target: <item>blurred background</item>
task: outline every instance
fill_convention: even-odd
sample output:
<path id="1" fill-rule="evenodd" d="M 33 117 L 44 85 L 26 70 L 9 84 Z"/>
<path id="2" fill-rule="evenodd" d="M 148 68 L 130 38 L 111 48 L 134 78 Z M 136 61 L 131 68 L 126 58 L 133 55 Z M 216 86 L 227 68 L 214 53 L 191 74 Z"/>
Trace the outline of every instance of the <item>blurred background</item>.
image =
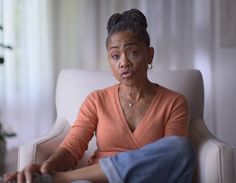
<path id="1" fill-rule="evenodd" d="M 151 44 L 155 48 L 154 69 L 198 69 L 203 73 L 205 92 L 205 119 L 208 127 L 214 135 L 232 146 L 236 146 L 236 122 L 235 118 L 236 108 L 236 71 L 236 1 L 232 0 L 0 0 L 0 121 L 7 130 L 15 132 L 17 136 L 7 139 L 7 145 L 8 149 L 17 147 L 47 133 L 56 118 L 54 98 L 56 79 L 60 70 L 66 68 L 78 68 L 108 70 L 109 66 L 107 62 L 105 44 L 106 34 L 106 22 L 113 13 L 120 12 L 133 8 L 138 8 L 146 15 L 148 22 L 148 29 L 151 39 Z"/>

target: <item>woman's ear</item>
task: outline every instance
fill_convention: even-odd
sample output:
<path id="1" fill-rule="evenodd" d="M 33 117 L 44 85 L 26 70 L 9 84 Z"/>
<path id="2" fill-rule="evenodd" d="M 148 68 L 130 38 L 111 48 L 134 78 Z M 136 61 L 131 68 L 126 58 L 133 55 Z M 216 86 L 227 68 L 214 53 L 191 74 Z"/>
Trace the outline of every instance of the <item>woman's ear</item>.
<path id="1" fill-rule="evenodd" d="M 148 64 L 151 64 L 153 60 L 154 56 L 154 48 L 153 47 L 149 47 L 148 50 Z"/>

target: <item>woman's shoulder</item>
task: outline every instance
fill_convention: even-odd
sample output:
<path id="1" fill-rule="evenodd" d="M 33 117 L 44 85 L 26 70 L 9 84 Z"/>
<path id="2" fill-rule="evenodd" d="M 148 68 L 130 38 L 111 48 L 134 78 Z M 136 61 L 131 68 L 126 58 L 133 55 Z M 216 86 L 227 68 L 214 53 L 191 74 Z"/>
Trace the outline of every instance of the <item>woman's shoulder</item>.
<path id="1" fill-rule="evenodd" d="M 90 98 L 98 98 L 98 97 L 100 98 L 107 97 L 111 95 L 112 96 L 114 96 L 114 92 L 115 92 L 118 86 L 118 84 L 117 84 L 110 86 L 100 89 L 95 90 L 91 92 L 88 96 Z"/>
<path id="2" fill-rule="evenodd" d="M 175 98 L 179 98 L 183 100 L 186 100 L 185 96 L 179 92 L 177 91 L 175 91 L 171 89 L 161 85 L 159 85 L 158 90 L 159 95 L 163 97 L 172 99 Z"/>
<path id="3" fill-rule="evenodd" d="M 88 94 L 83 103 L 82 106 L 88 106 L 92 107 L 91 106 L 95 107 L 99 105 L 105 101 L 110 100 L 112 96 L 113 97 L 114 97 L 114 93 L 117 87 L 117 85 L 113 85 L 115 86 L 110 86 L 102 89 L 98 89 L 93 91 Z"/>

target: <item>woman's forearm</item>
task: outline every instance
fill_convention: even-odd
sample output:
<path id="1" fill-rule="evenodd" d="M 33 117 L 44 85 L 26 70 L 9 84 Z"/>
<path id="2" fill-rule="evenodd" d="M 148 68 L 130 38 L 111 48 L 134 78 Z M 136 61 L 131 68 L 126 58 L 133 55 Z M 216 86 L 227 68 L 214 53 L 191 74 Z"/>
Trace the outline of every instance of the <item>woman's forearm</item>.
<path id="1" fill-rule="evenodd" d="M 42 172 L 55 172 L 66 171 L 70 170 L 76 166 L 76 161 L 74 157 L 70 154 L 70 152 L 63 148 L 58 148 L 55 153 L 49 157 L 49 159 L 44 162 L 41 169 Z"/>
<path id="2" fill-rule="evenodd" d="M 69 183 L 73 181 L 84 180 L 88 180 L 95 183 L 107 183 L 108 181 L 106 177 L 99 164 L 95 164 L 84 168 L 77 169 L 70 171 L 66 172 L 58 173 L 53 174 L 53 176 L 54 182 L 63 183 Z"/>

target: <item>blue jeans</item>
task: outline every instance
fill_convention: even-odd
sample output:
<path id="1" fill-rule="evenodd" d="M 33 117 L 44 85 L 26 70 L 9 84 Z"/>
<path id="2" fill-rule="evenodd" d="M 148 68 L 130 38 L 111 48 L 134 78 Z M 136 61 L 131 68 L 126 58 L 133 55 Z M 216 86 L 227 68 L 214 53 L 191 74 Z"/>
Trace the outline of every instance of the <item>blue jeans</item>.
<path id="1" fill-rule="evenodd" d="M 147 145 L 139 149 L 120 153 L 114 156 L 101 159 L 99 163 L 110 183 L 175 183 L 191 183 L 194 171 L 195 161 L 195 153 L 191 144 L 188 138 L 175 136 L 169 136 Z"/>

